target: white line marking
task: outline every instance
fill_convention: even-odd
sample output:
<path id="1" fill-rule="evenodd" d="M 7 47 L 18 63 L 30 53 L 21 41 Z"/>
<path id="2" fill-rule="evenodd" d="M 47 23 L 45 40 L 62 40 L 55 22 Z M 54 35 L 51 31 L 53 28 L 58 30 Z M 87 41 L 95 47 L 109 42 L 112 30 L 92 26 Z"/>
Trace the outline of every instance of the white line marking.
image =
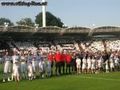
<path id="1" fill-rule="evenodd" d="M 103 78 L 91 77 L 80 76 L 80 78 L 89 79 L 96 79 L 100 80 L 113 81 L 120 81 L 120 79 L 111 79 Z"/>

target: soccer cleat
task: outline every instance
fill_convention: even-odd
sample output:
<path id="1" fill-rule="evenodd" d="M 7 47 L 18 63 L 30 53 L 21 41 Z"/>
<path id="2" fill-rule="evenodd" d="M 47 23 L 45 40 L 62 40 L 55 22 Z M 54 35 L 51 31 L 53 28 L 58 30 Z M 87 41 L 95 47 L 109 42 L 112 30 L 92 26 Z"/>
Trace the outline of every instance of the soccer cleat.
<path id="1" fill-rule="evenodd" d="M 30 79 L 31 80 L 33 80 L 32 76 Z"/>
<path id="2" fill-rule="evenodd" d="M 109 73 L 109 71 L 106 71 L 106 73 Z"/>
<path id="3" fill-rule="evenodd" d="M 43 73 L 42 78 L 44 78 L 45 77 Z"/>
<path id="4" fill-rule="evenodd" d="M 5 79 L 3 79 L 3 82 L 5 82 Z"/>
<path id="5" fill-rule="evenodd" d="M 30 78 L 29 76 L 29 80 L 32 80 L 31 76 Z"/>
<path id="6" fill-rule="evenodd" d="M 9 81 L 11 81 L 9 77 L 8 80 Z"/>
<path id="7" fill-rule="evenodd" d="M 32 77 L 35 79 L 36 79 L 36 76 Z"/>

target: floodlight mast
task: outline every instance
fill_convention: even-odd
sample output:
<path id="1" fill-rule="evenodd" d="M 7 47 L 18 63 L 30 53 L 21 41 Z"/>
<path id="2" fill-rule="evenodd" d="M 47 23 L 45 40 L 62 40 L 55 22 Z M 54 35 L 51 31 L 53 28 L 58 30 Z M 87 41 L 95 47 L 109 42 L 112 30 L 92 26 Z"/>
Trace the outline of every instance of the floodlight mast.
<path id="1" fill-rule="evenodd" d="M 44 5 L 42 5 L 42 27 L 46 27 L 46 6 Z M 42 3 L 47 2 L 44 0 L 42 0 Z"/>
<path id="2" fill-rule="evenodd" d="M 88 36 L 90 36 L 91 37 L 94 31 L 95 24 L 92 24 L 92 27 L 88 34 Z"/>

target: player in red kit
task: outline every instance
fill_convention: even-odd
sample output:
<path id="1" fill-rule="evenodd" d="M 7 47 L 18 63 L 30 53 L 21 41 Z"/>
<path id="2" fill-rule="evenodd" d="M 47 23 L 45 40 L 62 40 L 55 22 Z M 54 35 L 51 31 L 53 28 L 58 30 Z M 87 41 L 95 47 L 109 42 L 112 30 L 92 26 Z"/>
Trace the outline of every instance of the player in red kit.
<path id="1" fill-rule="evenodd" d="M 72 57 L 70 53 L 68 52 L 67 51 L 66 58 L 66 73 L 69 74 L 71 73 L 71 69 L 70 71 L 71 65 Z"/>
<path id="2" fill-rule="evenodd" d="M 56 70 L 55 71 L 57 75 L 60 75 L 61 73 L 61 54 L 58 50 L 55 55 L 56 68 Z"/>
<path id="3" fill-rule="evenodd" d="M 64 75 L 65 73 L 65 67 L 66 55 L 66 51 L 63 51 L 61 54 L 61 66 L 63 73 Z"/>

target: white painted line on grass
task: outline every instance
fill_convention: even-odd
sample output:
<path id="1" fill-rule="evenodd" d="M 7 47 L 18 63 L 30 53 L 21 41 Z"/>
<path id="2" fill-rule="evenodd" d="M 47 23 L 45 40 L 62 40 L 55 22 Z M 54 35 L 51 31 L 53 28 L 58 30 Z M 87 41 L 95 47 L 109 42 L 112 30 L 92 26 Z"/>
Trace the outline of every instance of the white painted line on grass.
<path id="1" fill-rule="evenodd" d="M 89 79 L 96 79 L 100 80 L 113 81 L 120 81 L 120 79 L 113 79 L 103 78 L 91 77 L 84 76 L 80 76 L 80 78 Z"/>

